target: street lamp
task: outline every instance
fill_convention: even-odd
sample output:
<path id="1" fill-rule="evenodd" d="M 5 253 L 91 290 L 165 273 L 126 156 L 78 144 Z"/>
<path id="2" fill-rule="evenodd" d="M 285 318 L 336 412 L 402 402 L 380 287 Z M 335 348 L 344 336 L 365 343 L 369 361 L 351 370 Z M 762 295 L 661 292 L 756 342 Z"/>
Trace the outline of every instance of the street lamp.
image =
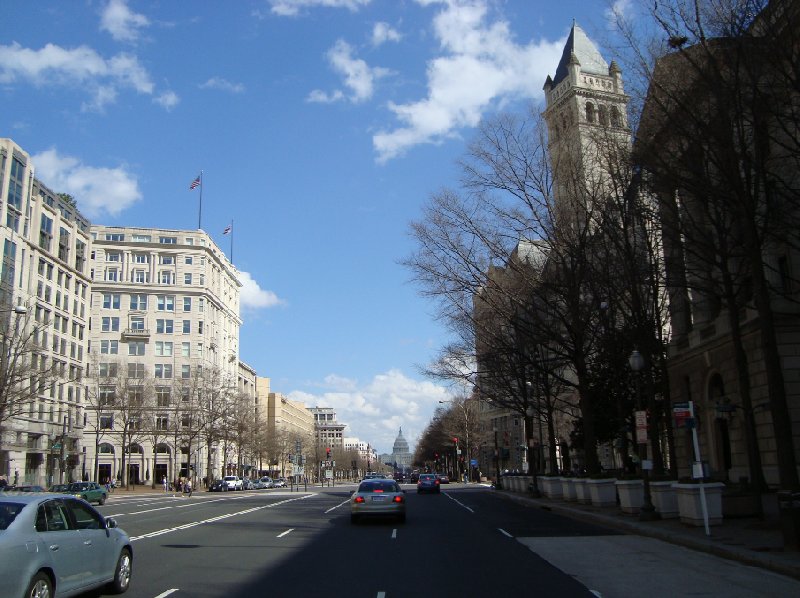
<path id="1" fill-rule="evenodd" d="M 637 429 L 637 441 L 640 446 L 640 465 L 643 479 L 644 491 L 643 503 L 640 510 L 639 520 L 644 521 L 658 520 L 660 516 L 656 511 L 652 501 L 649 472 L 650 467 L 645 467 L 645 457 L 647 456 L 648 440 L 646 427 L 645 428 L 643 437 L 638 437 L 639 433 Z M 644 358 L 638 350 L 634 350 L 629 357 L 629 365 L 634 373 L 636 378 L 636 400 L 639 413 L 643 413 L 642 404 L 641 379 L 643 369 L 645 366 Z M 646 426 L 646 411 L 644 413 Z"/>
<path id="2" fill-rule="evenodd" d="M 528 465 L 530 472 L 532 475 L 532 497 L 537 498 L 541 498 L 541 493 L 538 486 L 538 462 L 535 467 L 531 460 L 531 456 L 533 440 L 533 419 L 536 412 L 533 406 L 529 405 L 526 410 L 526 415 L 528 419 L 526 422 L 526 434 L 528 445 L 527 456 L 528 454 Z M 541 428 L 540 430 L 540 445 L 541 443 Z"/>

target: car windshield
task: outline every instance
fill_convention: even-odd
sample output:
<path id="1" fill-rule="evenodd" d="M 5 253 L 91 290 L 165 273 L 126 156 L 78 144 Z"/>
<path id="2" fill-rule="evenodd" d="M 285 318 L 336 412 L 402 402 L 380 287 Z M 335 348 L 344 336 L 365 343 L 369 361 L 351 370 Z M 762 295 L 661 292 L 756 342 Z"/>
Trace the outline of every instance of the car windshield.
<path id="1" fill-rule="evenodd" d="M 7 529 L 9 525 L 13 522 L 15 518 L 23 508 L 24 504 L 8 502 L 0 502 L 0 531 Z"/>
<path id="2" fill-rule="evenodd" d="M 434 480 L 435 478 L 435 476 L 430 474 L 422 474 L 424 475 L 420 475 L 419 478 L 421 480 Z"/>
<path id="3" fill-rule="evenodd" d="M 396 483 L 386 480 L 388 481 L 374 481 L 367 483 L 362 483 L 359 487 L 358 492 L 361 493 L 386 492 L 400 492 L 400 490 Z"/>

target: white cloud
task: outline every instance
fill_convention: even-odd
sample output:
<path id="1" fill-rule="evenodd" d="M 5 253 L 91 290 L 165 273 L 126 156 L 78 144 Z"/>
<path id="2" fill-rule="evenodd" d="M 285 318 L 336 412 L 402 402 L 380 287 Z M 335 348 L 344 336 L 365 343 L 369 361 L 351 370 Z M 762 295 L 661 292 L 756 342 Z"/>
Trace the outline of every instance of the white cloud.
<path id="1" fill-rule="evenodd" d="M 112 168 L 94 167 L 83 165 L 78 158 L 61 155 L 53 148 L 31 157 L 38 178 L 57 193 L 68 193 L 76 199 L 79 208 L 83 214 L 91 219 L 107 214 L 114 217 L 142 198 L 136 178 L 123 167 Z"/>
<path id="2" fill-rule="evenodd" d="M 120 89 L 132 89 L 138 93 L 150 95 L 154 90 L 154 86 L 147 71 L 139 62 L 136 56 L 124 53 L 116 55 L 106 60 L 91 48 L 84 46 L 70 49 L 48 44 L 39 50 L 24 48 L 15 42 L 10 45 L 0 45 L 0 83 L 9 84 L 21 80 L 26 80 L 37 86 L 60 85 L 86 91 L 93 95 L 93 100 L 86 106 L 98 109 L 115 100 Z"/>
<path id="3" fill-rule="evenodd" d="M 378 22 L 373 25 L 372 40 L 372 44 L 375 46 L 379 46 L 387 42 L 399 42 L 401 39 L 401 34 L 390 26 L 388 23 L 382 22 Z"/>
<path id="4" fill-rule="evenodd" d="M 338 423 L 348 425 L 344 436 L 355 437 L 376 447 L 379 452 L 390 452 L 399 429 L 402 425 L 404 435 L 412 447 L 429 422 L 440 401 L 452 399 L 446 388 L 427 381 L 414 380 L 395 368 L 385 373 L 376 375 L 366 384 L 334 374 L 329 375 L 319 386 L 324 390 L 315 394 L 295 390 L 288 393 L 293 400 L 302 401 L 308 407 L 331 407 L 336 410 Z"/>
<path id="5" fill-rule="evenodd" d="M 379 132 L 372 137 L 379 161 L 384 162 L 405 152 L 408 148 L 421 143 L 438 143 L 457 134 L 459 128 L 477 126 L 485 111 L 507 99 L 538 97 L 549 70 L 559 61 L 564 41 L 531 43 L 526 45 L 517 45 L 506 21 L 486 23 L 487 3 L 483 0 L 416 0 L 421 5 L 444 5 L 433 21 L 434 31 L 444 55 L 430 61 L 427 69 L 428 93 L 426 98 L 405 104 L 390 103 L 389 108 L 400 123 L 396 128 Z"/>
<path id="6" fill-rule="evenodd" d="M 171 91 L 167 91 L 154 98 L 154 102 L 169 111 L 179 104 L 180 100 L 179 96 L 175 93 Z"/>
<path id="7" fill-rule="evenodd" d="M 239 83 L 233 83 L 218 77 L 212 77 L 198 87 L 202 89 L 215 89 L 229 92 L 237 94 L 245 92 L 245 86 Z"/>
<path id="8" fill-rule="evenodd" d="M 271 12 L 280 16 L 295 16 L 299 14 L 302 9 L 309 9 L 318 7 L 339 8 L 345 8 L 355 12 L 360 8 L 369 4 L 372 0 L 269 0 L 271 7 Z"/>
<path id="9" fill-rule="evenodd" d="M 354 57 L 352 48 L 346 41 L 339 39 L 327 53 L 327 58 L 333 70 L 343 76 L 343 83 L 350 93 L 347 97 L 354 103 L 362 102 L 372 97 L 374 90 L 374 84 L 376 80 L 389 74 L 389 70 L 378 67 L 369 67 L 365 61 Z M 323 102 L 331 102 L 346 98 L 344 92 L 337 90 L 329 94 L 315 89 L 308 97 L 308 101 Z"/>
<path id="10" fill-rule="evenodd" d="M 143 15 L 132 12 L 127 5 L 127 0 L 110 0 L 102 11 L 101 16 L 100 29 L 109 32 L 116 41 L 135 42 L 139 37 L 141 27 L 146 27 L 150 24 L 149 20 Z"/>
<path id="11" fill-rule="evenodd" d="M 242 283 L 242 287 L 240 291 L 240 304 L 243 309 L 252 309 L 269 308 L 285 304 L 274 292 L 262 289 L 249 272 L 240 271 L 240 280 Z"/>

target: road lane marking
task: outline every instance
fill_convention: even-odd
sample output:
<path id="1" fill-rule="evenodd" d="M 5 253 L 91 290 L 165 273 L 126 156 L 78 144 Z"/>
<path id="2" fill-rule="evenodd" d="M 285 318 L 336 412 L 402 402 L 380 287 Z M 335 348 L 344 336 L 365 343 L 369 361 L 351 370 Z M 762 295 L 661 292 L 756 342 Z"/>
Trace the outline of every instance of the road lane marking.
<path id="1" fill-rule="evenodd" d="M 287 535 L 292 532 L 294 528 L 291 528 L 287 530 L 278 535 L 277 538 L 281 538 Z"/>
<path id="2" fill-rule="evenodd" d="M 347 499 L 341 503 L 332 507 L 324 512 L 324 514 L 327 514 L 336 509 L 350 502 L 349 498 Z"/>
<path id="3" fill-rule="evenodd" d="M 377 598 L 385 598 L 386 594 L 385 592 L 381 591 L 380 593 L 379 591 L 376 597 Z"/>
<path id="4" fill-rule="evenodd" d="M 510 538 L 513 538 L 513 536 L 509 533 L 501 528 L 498 528 L 498 532 L 499 531 L 506 536 Z"/>
<path id="5" fill-rule="evenodd" d="M 397 535 L 397 528 L 393 529 L 391 538 L 394 539 L 396 539 Z"/>
<path id="6" fill-rule="evenodd" d="M 251 508 L 236 512 L 224 514 L 203 520 L 188 523 L 181 526 L 162 529 L 138 536 L 130 536 L 131 542 L 154 537 L 200 525 L 211 523 L 236 516 L 250 513 L 265 509 L 271 508 L 299 500 L 303 500 L 312 496 L 316 496 L 316 494 L 310 494 L 305 496 L 287 499 L 274 503 Z"/>
<path id="7" fill-rule="evenodd" d="M 152 509 L 137 511 L 129 513 L 127 514 L 132 515 L 133 515 L 152 512 L 169 509 L 173 508 L 173 506 L 168 506 L 164 507 L 161 507 Z"/>
<path id="8" fill-rule="evenodd" d="M 457 503 L 460 506 L 472 513 L 474 513 L 473 509 L 467 506 L 452 496 L 448 493 L 445 493 L 445 496 Z"/>
<path id="9" fill-rule="evenodd" d="M 176 589 L 171 589 L 164 592 L 154 597 L 155 598 L 164 598 L 169 595 L 179 591 L 179 589 L 175 588 Z"/>

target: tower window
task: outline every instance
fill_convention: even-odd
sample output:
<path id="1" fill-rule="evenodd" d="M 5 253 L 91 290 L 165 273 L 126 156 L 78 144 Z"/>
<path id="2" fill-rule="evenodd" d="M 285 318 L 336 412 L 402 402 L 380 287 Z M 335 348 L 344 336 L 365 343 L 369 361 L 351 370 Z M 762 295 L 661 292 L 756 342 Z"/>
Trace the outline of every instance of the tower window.
<path id="1" fill-rule="evenodd" d="M 599 123 L 603 126 L 608 126 L 608 110 L 606 106 L 600 104 L 599 109 Z"/>
<path id="2" fill-rule="evenodd" d="M 614 127 L 621 127 L 621 119 L 619 110 L 616 106 L 612 106 L 610 111 L 611 117 L 611 125 Z"/>
<path id="3" fill-rule="evenodd" d="M 593 103 L 587 101 L 585 111 L 586 109 L 586 121 L 589 123 L 595 123 L 595 107 Z"/>

